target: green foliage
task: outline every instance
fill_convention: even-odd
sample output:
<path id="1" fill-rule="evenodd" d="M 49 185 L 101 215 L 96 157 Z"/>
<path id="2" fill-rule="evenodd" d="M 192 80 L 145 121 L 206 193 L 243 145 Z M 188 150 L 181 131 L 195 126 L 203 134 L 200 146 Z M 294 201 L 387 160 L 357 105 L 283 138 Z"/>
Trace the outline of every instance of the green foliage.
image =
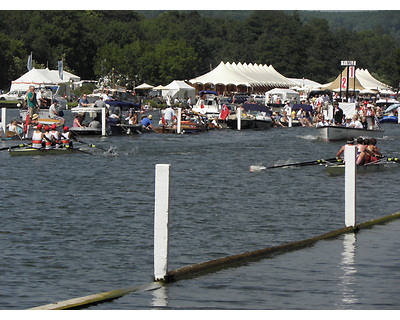
<path id="1" fill-rule="evenodd" d="M 199 76 L 217 66 L 221 61 L 264 64 L 271 65 L 284 76 L 298 78 L 303 77 L 324 83 L 333 80 L 341 70 L 340 60 L 356 60 L 359 68 L 368 69 L 394 87 L 400 82 L 399 36 L 400 16 L 398 11 L 357 12 L 265 11 L 139 11 L 118 10 L 100 11 L 93 10 L 32 11 L 23 10 L 19 11 L 0 11 L 0 87 L 7 88 L 10 82 L 26 72 L 26 58 L 33 52 L 34 65 L 56 69 L 58 60 L 63 59 L 65 69 L 86 79 L 97 79 L 106 75 L 112 70 L 118 70 L 120 84 L 130 88 L 143 82 L 155 85 L 165 85 L 174 80 L 184 80 Z"/>
<path id="2" fill-rule="evenodd" d="M 83 94 L 91 94 L 96 87 L 94 83 L 87 83 L 78 88 L 73 91 L 73 93 L 79 97 L 82 97 Z"/>

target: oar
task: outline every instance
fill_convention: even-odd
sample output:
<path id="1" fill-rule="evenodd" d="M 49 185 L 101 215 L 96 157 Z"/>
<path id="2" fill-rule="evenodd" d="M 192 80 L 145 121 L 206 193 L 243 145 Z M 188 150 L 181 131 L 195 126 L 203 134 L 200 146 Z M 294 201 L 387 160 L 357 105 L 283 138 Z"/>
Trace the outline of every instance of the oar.
<path id="1" fill-rule="evenodd" d="M 28 146 L 28 144 L 21 144 L 13 146 L 12 146 L 0 148 L 0 151 L 12 149 L 23 147 Z"/>
<path id="2" fill-rule="evenodd" d="M 84 144 L 88 145 L 88 146 L 93 148 L 97 148 L 105 152 L 108 152 L 108 150 L 104 149 L 93 144 L 90 144 L 81 140 L 77 139 L 76 140 L 76 141 L 81 143 Z"/>
<path id="3" fill-rule="evenodd" d="M 322 159 L 310 161 L 295 163 L 281 165 L 277 165 L 268 167 L 265 168 L 268 169 L 279 168 L 293 166 L 306 166 L 310 165 L 319 164 L 327 162 L 338 161 L 338 159 L 336 158 L 332 158 L 328 159 Z"/>

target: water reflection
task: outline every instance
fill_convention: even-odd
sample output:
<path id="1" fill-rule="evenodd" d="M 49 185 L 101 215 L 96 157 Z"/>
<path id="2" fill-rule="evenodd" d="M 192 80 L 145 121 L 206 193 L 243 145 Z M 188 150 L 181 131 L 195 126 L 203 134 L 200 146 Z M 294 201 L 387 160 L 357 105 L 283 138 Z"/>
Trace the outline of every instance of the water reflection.
<path id="1" fill-rule="evenodd" d="M 161 308 L 169 306 L 168 305 L 168 299 L 167 290 L 167 286 L 163 286 L 158 289 L 153 291 L 152 290 L 153 297 L 152 302 L 151 302 L 153 307 L 157 307 Z"/>
<path id="2" fill-rule="evenodd" d="M 343 275 L 341 277 L 340 286 L 342 289 L 342 301 L 344 305 L 350 305 L 359 302 L 354 292 L 353 287 L 355 283 L 355 276 L 357 272 L 355 265 L 355 261 L 356 239 L 356 234 L 354 233 L 344 234 L 343 248 L 344 246 L 340 268 L 343 272 Z"/>

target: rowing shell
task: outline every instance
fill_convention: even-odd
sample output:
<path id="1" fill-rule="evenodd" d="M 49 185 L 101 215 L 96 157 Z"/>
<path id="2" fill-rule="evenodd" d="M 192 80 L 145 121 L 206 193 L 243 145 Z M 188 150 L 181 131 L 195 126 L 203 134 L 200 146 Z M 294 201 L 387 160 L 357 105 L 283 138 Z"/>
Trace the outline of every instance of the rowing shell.
<path id="1" fill-rule="evenodd" d="M 10 149 L 8 153 L 12 156 L 26 156 L 47 155 L 51 155 L 66 154 L 77 153 L 81 151 L 79 148 L 64 148 L 42 149 L 38 149 L 30 147 L 23 147 L 25 148 L 14 149 Z"/>
<path id="2" fill-rule="evenodd" d="M 396 162 L 392 162 L 382 161 L 380 162 L 372 163 L 364 165 L 357 165 L 357 173 L 362 173 L 371 172 L 382 171 L 390 169 L 400 168 L 400 164 Z M 344 164 L 336 165 L 328 164 L 324 167 L 326 167 L 326 171 L 328 175 L 332 176 L 341 175 L 345 173 L 345 166 Z"/>

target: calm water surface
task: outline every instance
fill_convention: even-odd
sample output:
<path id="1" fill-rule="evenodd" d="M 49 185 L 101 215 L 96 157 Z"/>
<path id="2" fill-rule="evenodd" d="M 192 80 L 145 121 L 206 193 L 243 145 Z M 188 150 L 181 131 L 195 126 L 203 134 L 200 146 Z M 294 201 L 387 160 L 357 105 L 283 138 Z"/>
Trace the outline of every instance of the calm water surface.
<path id="1" fill-rule="evenodd" d="M 115 137 L 81 137 L 85 142 L 94 143 L 112 152 L 105 153 L 95 148 L 88 149 L 94 155 L 80 154 L 66 156 L 10 157 L 7 151 L 0 151 L 1 168 L 2 222 L 0 229 L 1 260 L 0 267 L 0 309 L 10 310 L 23 309 L 83 296 L 152 282 L 153 258 L 154 173 L 156 163 L 171 163 L 171 197 L 170 270 L 218 258 L 309 238 L 344 226 L 344 177 L 328 177 L 321 166 L 273 169 L 258 173 L 251 173 L 248 166 L 258 164 L 273 165 L 334 157 L 341 144 L 317 140 L 315 128 L 278 128 L 265 131 L 216 131 L 195 135 L 173 135 L 151 134 Z M 352 235 L 345 235 L 333 240 L 320 242 L 309 248 L 253 263 L 246 266 L 176 283 L 152 292 L 133 293 L 116 300 L 94 306 L 89 309 L 137 310 L 143 309 L 400 309 L 400 295 L 400 221 L 395 221 Z M 400 170 L 358 176 L 357 223 L 399 212 Z M 377 142 L 386 156 L 400 156 L 400 132 L 397 124 L 385 124 L 385 137 Z M 15 141 L 1 141 L 0 146 L 15 145 Z"/>

